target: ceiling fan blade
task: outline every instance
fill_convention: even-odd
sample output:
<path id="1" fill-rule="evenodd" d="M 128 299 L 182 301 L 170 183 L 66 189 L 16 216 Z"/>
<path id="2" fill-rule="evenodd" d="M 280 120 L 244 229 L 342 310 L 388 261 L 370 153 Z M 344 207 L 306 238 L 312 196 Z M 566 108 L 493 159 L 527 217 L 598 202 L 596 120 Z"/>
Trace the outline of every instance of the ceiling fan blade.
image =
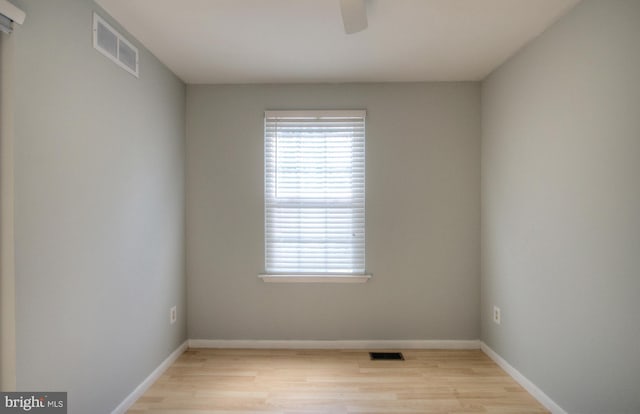
<path id="1" fill-rule="evenodd" d="M 341 11 L 345 30 L 347 34 L 355 33 L 366 29 L 368 25 L 365 0 L 340 0 Z"/>

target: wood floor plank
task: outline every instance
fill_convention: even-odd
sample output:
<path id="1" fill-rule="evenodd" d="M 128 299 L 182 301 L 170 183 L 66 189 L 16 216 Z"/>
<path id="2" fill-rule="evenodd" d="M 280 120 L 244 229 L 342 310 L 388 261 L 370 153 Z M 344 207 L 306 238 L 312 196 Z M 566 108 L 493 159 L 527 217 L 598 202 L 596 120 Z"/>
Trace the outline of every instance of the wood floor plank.
<path id="1" fill-rule="evenodd" d="M 288 350 L 190 349 L 183 354 L 147 391 L 129 410 L 129 414 L 169 414 L 256 413 L 303 414 L 430 413 L 453 414 L 471 413 L 496 414 L 534 414 L 549 413 L 541 405 L 480 350 L 404 350 L 405 361 L 370 361 L 368 352 L 359 350 Z"/>

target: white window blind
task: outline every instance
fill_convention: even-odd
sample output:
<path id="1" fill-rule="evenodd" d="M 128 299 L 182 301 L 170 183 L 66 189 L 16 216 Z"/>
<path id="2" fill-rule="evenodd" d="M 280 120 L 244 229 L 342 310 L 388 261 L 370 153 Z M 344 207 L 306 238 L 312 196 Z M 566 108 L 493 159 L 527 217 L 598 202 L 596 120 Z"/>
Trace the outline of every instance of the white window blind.
<path id="1" fill-rule="evenodd" d="M 365 267 L 365 111 L 266 111 L 265 116 L 265 208 L 266 272 L 272 274 L 316 275 L 321 274 L 364 274 Z"/>

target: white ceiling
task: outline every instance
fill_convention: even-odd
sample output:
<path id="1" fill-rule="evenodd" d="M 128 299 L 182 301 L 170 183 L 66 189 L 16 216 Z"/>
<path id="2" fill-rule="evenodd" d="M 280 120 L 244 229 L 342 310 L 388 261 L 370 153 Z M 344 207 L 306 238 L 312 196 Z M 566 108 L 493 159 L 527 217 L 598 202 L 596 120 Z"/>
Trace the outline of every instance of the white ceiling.
<path id="1" fill-rule="evenodd" d="M 580 0 L 367 0 L 369 27 L 364 32 L 348 35 L 344 33 L 338 0 L 96 0 L 105 9 L 186 83 L 262 83 L 438 81 L 481 80 L 531 39 L 535 37 Z"/>

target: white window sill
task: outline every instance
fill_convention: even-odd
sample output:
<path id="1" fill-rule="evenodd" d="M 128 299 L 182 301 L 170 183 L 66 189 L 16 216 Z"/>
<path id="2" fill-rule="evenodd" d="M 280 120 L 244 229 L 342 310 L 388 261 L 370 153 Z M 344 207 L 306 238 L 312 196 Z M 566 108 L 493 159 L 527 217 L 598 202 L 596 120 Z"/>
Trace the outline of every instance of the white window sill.
<path id="1" fill-rule="evenodd" d="M 257 276 L 266 283 L 365 283 L 371 278 L 371 274 L 260 274 Z"/>

